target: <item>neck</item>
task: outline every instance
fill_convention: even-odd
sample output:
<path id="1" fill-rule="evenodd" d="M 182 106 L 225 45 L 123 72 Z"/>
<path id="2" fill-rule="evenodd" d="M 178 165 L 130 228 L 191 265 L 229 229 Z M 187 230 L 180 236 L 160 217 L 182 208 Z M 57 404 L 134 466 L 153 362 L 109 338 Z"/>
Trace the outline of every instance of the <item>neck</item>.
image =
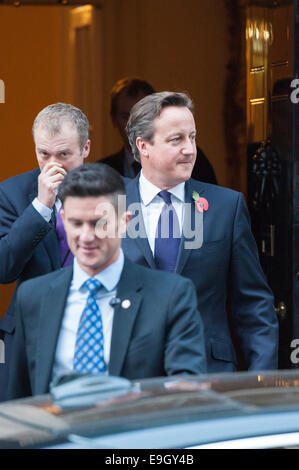
<path id="1" fill-rule="evenodd" d="M 181 183 L 182 182 L 176 182 L 164 181 L 164 180 L 160 178 L 156 178 L 152 175 L 145 171 L 143 167 L 142 169 L 143 175 L 147 181 L 148 181 L 157 187 L 161 190 L 163 190 L 167 191 L 171 189 Z"/>

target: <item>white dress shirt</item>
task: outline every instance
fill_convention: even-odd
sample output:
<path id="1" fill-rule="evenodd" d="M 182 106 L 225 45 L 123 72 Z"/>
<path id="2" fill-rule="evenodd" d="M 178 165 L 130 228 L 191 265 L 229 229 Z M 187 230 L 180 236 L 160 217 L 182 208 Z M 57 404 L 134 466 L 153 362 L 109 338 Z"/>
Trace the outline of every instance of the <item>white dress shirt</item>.
<path id="1" fill-rule="evenodd" d="M 150 182 L 146 179 L 142 171 L 139 180 L 139 188 L 141 199 L 141 208 L 147 236 L 151 250 L 154 256 L 155 242 L 155 237 L 159 218 L 163 207 L 165 203 L 162 198 L 157 194 L 162 190 Z M 171 195 L 171 201 L 178 217 L 180 229 L 180 233 L 182 233 L 182 228 L 184 213 L 185 185 L 185 181 L 168 190 Z"/>
<path id="2" fill-rule="evenodd" d="M 52 379 L 58 375 L 71 372 L 73 369 L 73 363 L 75 348 L 76 336 L 79 324 L 80 318 L 86 305 L 88 295 L 88 291 L 87 287 L 82 287 L 85 281 L 90 277 L 79 265 L 74 257 L 73 276 L 70 286 L 56 350 Z M 124 256 L 121 249 L 119 256 L 115 263 L 109 266 L 104 270 L 94 276 L 102 285 L 97 293 L 96 298 L 102 317 L 104 344 L 104 357 L 107 368 L 109 363 L 112 329 L 114 313 L 114 308 L 110 305 L 110 301 L 116 296 L 116 290 L 124 265 Z"/>

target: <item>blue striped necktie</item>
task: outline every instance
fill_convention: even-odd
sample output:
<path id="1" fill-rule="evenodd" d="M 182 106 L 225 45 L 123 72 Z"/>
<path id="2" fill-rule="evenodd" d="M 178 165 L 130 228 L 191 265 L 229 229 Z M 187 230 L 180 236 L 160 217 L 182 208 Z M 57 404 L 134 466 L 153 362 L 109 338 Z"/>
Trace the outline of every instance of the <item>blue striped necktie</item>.
<path id="1" fill-rule="evenodd" d="M 74 370 L 81 373 L 93 373 L 104 372 L 106 369 L 104 358 L 104 344 L 102 318 L 96 299 L 96 294 L 100 287 L 100 282 L 93 278 L 88 278 L 83 285 L 87 287 L 89 292 L 87 299 L 86 305 L 82 313 L 80 320 L 76 338 L 74 360 Z"/>

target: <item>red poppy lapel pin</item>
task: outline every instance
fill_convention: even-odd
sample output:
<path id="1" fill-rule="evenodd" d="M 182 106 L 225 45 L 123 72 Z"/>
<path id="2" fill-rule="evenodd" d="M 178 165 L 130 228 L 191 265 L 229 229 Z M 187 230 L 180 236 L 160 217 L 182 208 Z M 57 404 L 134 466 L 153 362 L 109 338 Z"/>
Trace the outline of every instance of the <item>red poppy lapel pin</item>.
<path id="1" fill-rule="evenodd" d="M 193 191 L 192 195 L 193 199 L 195 202 L 197 210 L 202 213 L 203 211 L 207 211 L 209 206 L 208 201 L 204 198 L 199 196 L 199 194 L 195 191 Z"/>

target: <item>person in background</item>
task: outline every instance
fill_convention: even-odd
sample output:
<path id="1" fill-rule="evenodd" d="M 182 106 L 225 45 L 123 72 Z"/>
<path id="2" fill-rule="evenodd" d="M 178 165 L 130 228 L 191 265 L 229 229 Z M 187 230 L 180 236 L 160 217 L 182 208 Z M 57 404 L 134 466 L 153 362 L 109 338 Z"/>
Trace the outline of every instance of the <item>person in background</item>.
<path id="1" fill-rule="evenodd" d="M 154 88 L 146 81 L 138 78 L 124 78 L 117 81 L 113 87 L 111 93 L 110 115 L 114 126 L 118 131 L 123 142 L 123 146 L 118 152 L 99 161 L 107 164 L 119 172 L 123 176 L 130 178 L 135 178 L 141 169 L 140 163 L 133 156 L 130 145 L 127 138 L 126 127 L 132 107 L 141 99 L 146 96 L 155 92 Z M 192 174 L 192 178 L 208 183 L 217 184 L 217 181 L 213 167 L 201 149 L 197 145 L 197 155 Z"/>

